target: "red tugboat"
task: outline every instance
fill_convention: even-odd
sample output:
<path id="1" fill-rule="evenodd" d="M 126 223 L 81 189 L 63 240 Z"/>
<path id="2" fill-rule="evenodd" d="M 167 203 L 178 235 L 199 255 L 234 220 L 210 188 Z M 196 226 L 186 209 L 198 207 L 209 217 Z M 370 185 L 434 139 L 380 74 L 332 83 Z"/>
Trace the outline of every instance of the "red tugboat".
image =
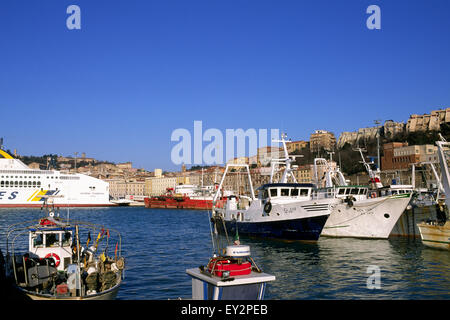
<path id="1" fill-rule="evenodd" d="M 181 209 L 212 210 L 214 193 L 217 190 L 218 184 L 213 185 L 215 186 L 199 187 L 191 185 L 180 185 L 173 188 L 167 188 L 165 195 L 149 197 L 144 198 L 145 207 L 148 208 Z M 231 194 L 230 192 L 224 191 L 222 198 L 217 202 L 226 202 L 226 195 Z"/>

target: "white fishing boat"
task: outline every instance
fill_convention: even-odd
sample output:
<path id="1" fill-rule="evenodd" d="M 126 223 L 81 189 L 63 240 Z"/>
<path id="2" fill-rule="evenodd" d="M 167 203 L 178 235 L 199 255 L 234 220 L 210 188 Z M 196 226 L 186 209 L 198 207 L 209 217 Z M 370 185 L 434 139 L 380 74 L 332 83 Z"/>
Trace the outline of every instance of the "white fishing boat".
<path id="1" fill-rule="evenodd" d="M 22 222 L 12 225 L 7 229 L 6 240 L 6 260 L 5 264 L 6 276 L 20 294 L 34 300 L 110 300 L 116 297 L 124 275 L 124 259 L 121 255 L 121 237 L 118 231 L 104 226 L 60 217 L 59 211 L 52 204 L 46 203 L 53 198 L 46 197 L 44 206 L 47 214 L 40 219 Z M 91 231 L 94 235 L 98 232 L 97 237 L 89 247 L 91 240 Z M 110 245 L 114 251 L 114 256 L 108 256 L 108 249 Z M 86 238 L 86 247 L 82 246 L 81 240 Z M 27 246 L 26 251 L 17 247 Z"/>
<path id="2" fill-rule="evenodd" d="M 317 240 L 330 213 L 332 206 L 335 201 L 334 195 L 327 190 L 323 191 L 317 190 L 313 184 L 298 184 L 292 171 L 291 164 L 296 156 L 289 156 L 286 146 L 285 134 L 282 139 L 274 142 L 282 143 L 284 150 L 284 159 L 272 159 L 272 171 L 270 182 L 258 188 L 259 196 L 255 197 L 248 165 L 240 164 L 228 164 L 223 175 L 217 192 L 213 201 L 213 218 L 219 222 L 215 224 L 221 233 L 239 231 L 239 233 L 252 236 L 283 239 L 288 240 Z M 229 197 L 224 207 L 220 205 L 217 201 L 227 173 L 231 168 L 242 168 L 246 170 L 250 189 L 250 197 Z M 277 183 L 273 183 L 275 165 L 284 165 L 284 170 L 281 180 Z M 289 177 L 292 181 L 288 182 Z"/>
<path id="3" fill-rule="evenodd" d="M 445 196 L 445 201 L 438 204 L 443 208 L 437 211 L 440 213 L 436 220 L 430 221 L 423 221 L 416 226 L 418 226 L 423 244 L 430 247 L 450 250 L 450 222 L 448 208 L 450 208 L 450 175 L 448 165 L 448 147 L 450 143 L 445 141 L 437 141 L 436 144 L 438 148 L 438 155 L 442 178 L 442 182 Z"/>
<path id="4" fill-rule="evenodd" d="M 396 189 L 388 188 L 381 188 L 381 182 L 378 176 L 370 170 L 370 166 L 365 162 L 363 156 L 363 162 L 366 168 L 369 167 L 369 174 L 371 183 L 379 189 L 369 189 L 368 187 L 355 185 L 348 185 L 340 172 L 334 172 L 329 168 L 325 171 L 326 189 L 332 190 L 336 200 L 332 207 L 332 211 L 322 231 L 322 236 L 337 237 L 380 238 L 387 238 L 400 217 L 410 202 L 413 192 L 412 188 L 404 187 L 400 187 Z M 339 177 L 342 185 L 336 185 L 332 183 L 332 176 Z"/>
<path id="5" fill-rule="evenodd" d="M 397 221 L 410 202 L 413 192 L 400 194 L 383 195 L 379 193 L 373 194 L 367 187 L 361 186 L 343 186 L 341 187 L 336 187 L 336 199 L 339 200 L 334 206 L 321 234 L 322 236 L 337 237 L 379 238 L 387 239 Z"/>
<path id="6" fill-rule="evenodd" d="M 111 206 L 116 204 L 109 202 L 109 184 L 99 179 L 82 174 L 66 174 L 56 170 L 45 170 L 31 169 L 21 161 L 12 157 L 11 155 L 0 149 L 0 207 L 41 207 L 45 197 L 43 196 L 64 194 L 65 197 L 55 199 L 55 206 L 84 207 Z"/>

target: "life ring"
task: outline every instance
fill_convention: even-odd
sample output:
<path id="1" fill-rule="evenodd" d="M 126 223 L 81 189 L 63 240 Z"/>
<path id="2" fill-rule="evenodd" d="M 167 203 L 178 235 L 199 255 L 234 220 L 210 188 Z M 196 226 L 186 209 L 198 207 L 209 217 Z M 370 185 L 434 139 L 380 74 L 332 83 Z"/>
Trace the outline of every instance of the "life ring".
<path id="1" fill-rule="evenodd" d="M 53 253 L 50 253 L 46 255 L 45 258 L 53 258 L 55 261 L 55 266 L 58 267 L 60 263 L 60 258 L 57 254 Z"/>
<path id="2" fill-rule="evenodd" d="M 264 206 L 264 210 L 266 213 L 270 213 L 270 212 L 272 208 L 272 206 L 270 202 L 267 202 Z"/>

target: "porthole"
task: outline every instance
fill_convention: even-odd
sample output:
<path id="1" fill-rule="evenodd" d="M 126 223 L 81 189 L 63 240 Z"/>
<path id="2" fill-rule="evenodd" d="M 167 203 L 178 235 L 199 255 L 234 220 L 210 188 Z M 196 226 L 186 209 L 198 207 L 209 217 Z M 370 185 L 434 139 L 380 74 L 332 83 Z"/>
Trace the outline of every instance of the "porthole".
<path id="1" fill-rule="evenodd" d="M 387 213 L 385 213 L 384 216 L 386 219 L 390 217 L 391 216 Z"/>

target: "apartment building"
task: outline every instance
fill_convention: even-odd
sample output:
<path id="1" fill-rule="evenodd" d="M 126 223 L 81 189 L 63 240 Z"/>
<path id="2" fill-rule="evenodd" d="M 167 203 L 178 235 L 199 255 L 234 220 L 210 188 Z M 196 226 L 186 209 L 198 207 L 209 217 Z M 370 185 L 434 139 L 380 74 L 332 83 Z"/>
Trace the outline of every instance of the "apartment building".
<path id="1" fill-rule="evenodd" d="M 336 139 L 333 133 L 325 130 L 316 130 L 310 137 L 310 151 L 313 153 L 319 152 L 321 148 L 330 151 L 334 150 L 336 146 Z"/>
<path id="2" fill-rule="evenodd" d="M 408 169 L 413 164 L 421 162 L 437 162 L 437 147 L 433 145 L 414 145 L 410 146 L 405 142 L 391 142 L 383 145 L 383 151 L 384 155 L 381 159 L 381 164 L 382 170 Z"/>

